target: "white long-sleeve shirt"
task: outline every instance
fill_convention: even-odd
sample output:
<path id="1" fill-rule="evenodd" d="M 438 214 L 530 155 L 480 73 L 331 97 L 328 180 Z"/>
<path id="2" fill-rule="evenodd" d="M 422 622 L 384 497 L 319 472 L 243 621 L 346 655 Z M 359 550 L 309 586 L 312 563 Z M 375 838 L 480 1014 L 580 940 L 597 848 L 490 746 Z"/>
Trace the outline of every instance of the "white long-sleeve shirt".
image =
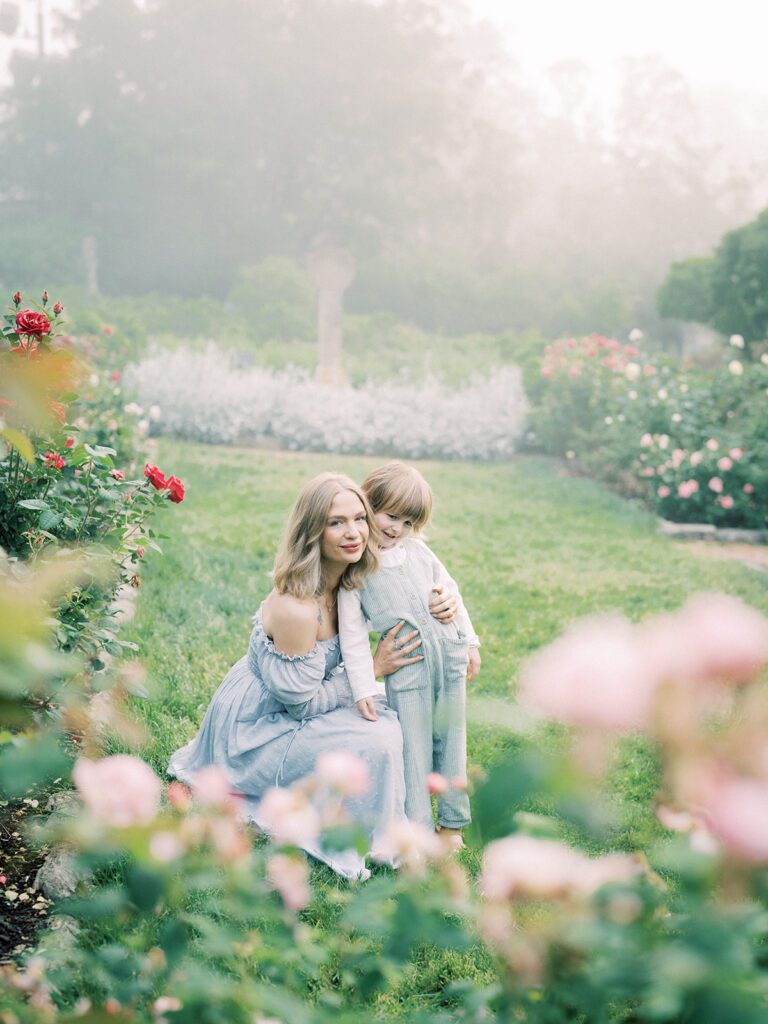
<path id="1" fill-rule="evenodd" d="M 343 660 L 355 701 L 384 694 L 384 685 L 375 678 L 369 639 L 368 623 L 362 610 L 360 590 L 340 590 L 338 595 L 339 633 Z M 438 567 L 436 584 L 453 591 L 458 599 L 458 608 L 454 623 L 468 639 L 468 646 L 480 646 L 480 642 L 468 615 L 456 583 L 436 556 L 430 552 Z M 381 565 L 385 568 L 396 567 L 405 563 L 407 559 L 407 550 L 403 544 L 398 544 L 380 552 Z M 424 544 L 419 540 L 410 537 L 408 543 Z"/>

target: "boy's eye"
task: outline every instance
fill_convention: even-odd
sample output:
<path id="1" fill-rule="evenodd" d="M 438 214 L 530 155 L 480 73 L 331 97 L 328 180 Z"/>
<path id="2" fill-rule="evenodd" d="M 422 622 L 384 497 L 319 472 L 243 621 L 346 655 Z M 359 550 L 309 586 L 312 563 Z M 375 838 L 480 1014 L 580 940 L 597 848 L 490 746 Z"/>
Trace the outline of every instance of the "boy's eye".
<path id="1" fill-rule="evenodd" d="M 404 520 L 403 525 L 406 527 L 411 528 L 413 523 L 409 520 Z"/>

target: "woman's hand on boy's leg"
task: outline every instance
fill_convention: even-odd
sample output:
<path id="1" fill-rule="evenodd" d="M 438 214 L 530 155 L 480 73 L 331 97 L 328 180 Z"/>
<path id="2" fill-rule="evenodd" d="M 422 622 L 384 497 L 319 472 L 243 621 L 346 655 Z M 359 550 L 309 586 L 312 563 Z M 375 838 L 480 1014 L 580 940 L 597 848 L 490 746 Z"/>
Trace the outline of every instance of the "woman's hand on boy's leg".
<path id="1" fill-rule="evenodd" d="M 369 721 L 376 721 L 378 717 L 377 715 L 375 703 L 375 698 L 371 697 L 366 697 L 356 702 L 356 707 L 363 718 Z"/>
<path id="2" fill-rule="evenodd" d="M 414 651 L 422 644 L 418 630 L 414 630 L 401 635 L 402 630 L 405 624 L 401 619 L 386 635 L 381 637 L 373 657 L 374 667 L 374 673 L 377 679 L 392 674 L 402 667 L 423 660 L 423 655 L 412 656 Z"/>
<path id="3" fill-rule="evenodd" d="M 467 682 L 471 682 L 476 678 L 479 673 L 481 665 L 481 659 L 478 647 L 470 647 L 468 653 L 467 678 Z"/>
<path id="4" fill-rule="evenodd" d="M 440 583 L 431 588 L 435 595 L 429 603 L 429 609 L 431 614 L 440 621 L 446 624 L 452 622 L 458 612 L 459 602 L 455 591 L 450 588 L 445 587 Z"/>

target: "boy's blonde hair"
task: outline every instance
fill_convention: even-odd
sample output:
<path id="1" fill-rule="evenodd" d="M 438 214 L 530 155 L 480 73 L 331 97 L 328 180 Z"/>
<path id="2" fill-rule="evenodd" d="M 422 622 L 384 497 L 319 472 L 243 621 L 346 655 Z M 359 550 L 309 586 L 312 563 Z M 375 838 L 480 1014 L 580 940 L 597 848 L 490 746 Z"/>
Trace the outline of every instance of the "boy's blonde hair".
<path id="1" fill-rule="evenodd" d="M 323 593 L 325 586 L 321 553 L 322 538 L 334 498 L 341 492 L 350 491 L 359 498 L 365 510 L 370 532 L 369 541 L 360 560 L 347 566 L 341 578 L 340 586 L 346 589 L 359 588 L 366 576 L 379 567 L 377 541 L 378 533 L 367 497 L 360 487 L 344 474 L 324 473 L 310 480 L 300 493 L 289 516 L 284 535 L 274 563 L 273 576 L 275 588 L 279 594 L 290 594 L 299 598 L 315 597 Z"/>
<path id="2" fill-rule="evenodd" d="M 400 461 L 392 461 L 371 472 L 363 482 L 362 488 L 374 512 L 383 512 L 410 521 L 415 532 L 422 530 L 430 522 L 432 514 L 433 497 L 431 489 L 424 478 L 418 470 Z"/>

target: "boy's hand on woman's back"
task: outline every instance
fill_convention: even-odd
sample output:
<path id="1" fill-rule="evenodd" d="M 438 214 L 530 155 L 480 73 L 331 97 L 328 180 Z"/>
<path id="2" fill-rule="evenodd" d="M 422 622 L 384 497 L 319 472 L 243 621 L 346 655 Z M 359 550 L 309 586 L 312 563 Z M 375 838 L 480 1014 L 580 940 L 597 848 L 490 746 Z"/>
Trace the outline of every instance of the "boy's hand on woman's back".
<path id="1" fill-rule="evenodd" d="M 481 665 L 481 659 L 478 647 L 470 647 L 468 653 L 467 678 L 468 683 L 473 681 L 479 673 Z"/>

